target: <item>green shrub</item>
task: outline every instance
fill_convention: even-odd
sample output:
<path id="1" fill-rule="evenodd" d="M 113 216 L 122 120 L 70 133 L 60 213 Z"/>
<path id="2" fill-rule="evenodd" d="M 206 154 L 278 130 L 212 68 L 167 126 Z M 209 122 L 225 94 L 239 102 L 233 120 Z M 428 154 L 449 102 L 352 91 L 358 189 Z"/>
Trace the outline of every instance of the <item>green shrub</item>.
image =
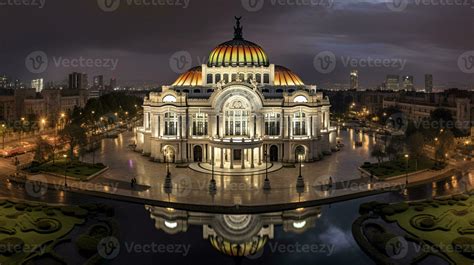
<path id="1" fill-rule="evenodd" d="M 408 211 L 409 205 L 407 203 L 403 202 L 399 203 L 397 203 L 392 205 L 392 207 L 395 211 L 397 213 L 401 213 L 406 211 L 407 209 Z"/>
<path id="2" fill-rule="evenodd" d="M 470 259 L 474 259 L 474 239 L 466 237 L 457 237 L 452 241 L 452 245 L 453 245 L 455 251 Z"/>
<path id="3" fill-rule="evenodd" d="M 51 227 L 51 223 L 49 221 L 45 220 L 39 220 L 36 224 L 37 227 L 41 230 L 49 230 Z"/>
<path id="4" fill-rule="evenodd" d="M 76 238 L 75 243 L 78 250 L 80 254 L 86 257 L 89 257 L 93 255 L 97 252 L 97 246 L 99 242 L 99 240 L 98 239 L 87 234 L 81 234 Z"/>
<path id="5" fill-rule="evenodd" d="M 430 228 L 434 227 L 436 223 L 435 222 L 432 218 L 428 217 L 424 218 L 420 221 L 420 226 L 423 228 Z"/>
<path id="6" fill-rule="evenodd" d="M 17 204 L 16 204 L 14 208 L 18 211 L 24 211 L 29 207 L 25 204 L 21 203 Z"/>
<path id="7" fill-rule="evenodd" d="M 384 215 L 388 215 L 389 216 L 395 214 L 395 211 L 393 207 L 389 206 L 384 206 L 386 207 L 382 208 L 382 212 Z"/>
<path id="8" fill-rule="evenodd" d="M 468 197 L 470 196 L 463 194 L 455 194 L 457 195 L 453 195 L 452 198 L 453 200 L 460 201 L 464 201 L 470 198 Z"/>
<path id="9" fill-rule="evenodd" d="M 0 240 L 0 254 L 7 255 L 7 256 L 22 252 L 23 250 L 24 245 L 24 241 L 22 239 L 15 237 L 9 237 L 4 239 Z"/>
<path id="10" fill-rule="evenodd" d="M 417 206 L 413 208 L 415 209 L 414 210 L 419 212 L 424 211 L 424 207 L 422 206 Z"/>

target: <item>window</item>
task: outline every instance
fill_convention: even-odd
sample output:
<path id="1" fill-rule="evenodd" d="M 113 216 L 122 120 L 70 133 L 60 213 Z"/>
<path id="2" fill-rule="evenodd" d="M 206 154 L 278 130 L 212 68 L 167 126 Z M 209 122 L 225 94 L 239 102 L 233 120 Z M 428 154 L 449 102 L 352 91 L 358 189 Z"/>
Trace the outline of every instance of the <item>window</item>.
<path id="1" fill-rule="evenodd" d="M 208 84 L 212 84 L 213 82 L 213 78 L 212 74 L 208 74 L 207 77 L 207 82 Z"/>
<path id="2" fill-rule="evenodd" d="M 216 74 L 215 77 L 215 83 L 218 83 L 221 79 L 221 74 Z"/>
<path id="3" fill-rule="evenodd" d="M 150 129 L 151 119 L 151 115 L 148 111 L 146 114 L 145 127 L 146 129 Z"/>
<path id="4" fill-rule="evenodd" d="M 307 98 L 303 96 L 299 95 L 301 96 L 296 96 L 293 101 L 295 103 L 304 103 L 308 102 Z"/>
<path id="5" fill-rule="evenodd" d="M 230 110 L 225 112 L 225 134 L 229 136 L 244 136 L 248 135 L 248 126 L 249 112 L 245 110 Z"/>
<path id="6" fill-rule="evenodd" d="M 200 93 L 201 92 L 200 89 L 194 89 L 193 92 L 196 93 Z"/>
<path id="7" fill-rule="evenodd" d="M 163 98 L 163 102 L 165 103 L 169 103 L 176 102 L 176 97 L 175 97 L 172 95 L 167 95 Z"/>
<path id="8" fill-rule="evenodd" d="M 303 113 L 300 109 L 300 112 L 295 113 L 293 117 L 293 135 L 299 136 L 302 135 L 306 135 L 306 128 L 305 113 Z"/>
<path id="9" fill-rule="evenodd" d="M 224 74 L 223 77 L 223 81 L 224 79 L 225 83 L 228 83 L 229 81 L 229 75 L 228 74 Z"/>
<path id="10" fill-rule="evenodd" d="M 278 113 L 268 113 L 270 114 L 265 114 L 265 135 L 273 136 L 277 136 L 280 135 L 280 114 Z"/>
<path id="11" fill-rule="evenodd" d="M 208 115 L 204 113 L 196 113 L 193 117 L 193 124 L 192 131 L 193 135 L 198 136 L 204 136 L 208 134 Z"/>
<path id="12" fill-rule="evenodd" d="M 257 83 L 262 83 L 262 81 L 261 74 L 256 74 L 256 79 Z"/>
<path id="13" fill-rule="evenodd" d="M 269 78 L 269 74 L 264 74 L 264 79 L 263 83 L 265 84 L 269 84 L 270 83 Z"/>
<path id="14" fill-rule="evenodd" d="M 276 93 L 283 93 L 283 89 L 276 89 Z"/>
<path id="15" fill-rule="evenodd" d="M 241 81 L 245 81 L 245 74 L 241 73 L 239 75 L 239 80 Z"/>
<path id="16" fill-rule="evenodd" d="M 237 78 L 237 74 L 232 74 L 231 76 L 232 80 L 231 78 L 232 83 L 234 80 L 235 82 Z"/>
<path id="17" fill-rule="evenodd" d="M 165 127 L 165 131 L 164 135 L 177 135 L 178 120 L 177 117 L 176 113 L 175 113 L 167 112 L 169 113 L 165 113 L 165 119 L 164 117 Z"/>

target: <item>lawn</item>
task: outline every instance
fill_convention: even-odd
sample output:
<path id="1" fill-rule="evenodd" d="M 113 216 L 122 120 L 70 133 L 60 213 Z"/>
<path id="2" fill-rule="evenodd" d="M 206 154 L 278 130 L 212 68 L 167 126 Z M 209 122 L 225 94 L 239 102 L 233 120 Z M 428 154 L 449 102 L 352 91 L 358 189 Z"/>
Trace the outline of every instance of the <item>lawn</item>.
<path id="1" fill-rule="evenodd" d="M 420 158 L 416 160 L 414 159 L 408 159 L 408 167 L 405 159 L 399 159 L 390 161 L 386 161 L 379 164 L 377 163 L 365 163 L 360 167 L 370 173 L 379 178 L 385 178 L 402 175 L 406 174 L 408 171 L 408 174 L 418 171 L 433 168 L 435 167 L 435 161 L 427 158 Z"/>
<path id="2" fill-rule="evenodd" d="M 67 176 L 79 179 L 80 180 L 85 180 L 89 177 L 104 169 L 106 166 L 100 163 L 94 165 L 78 161 L 74 161 L 71 163 L 68 159 L 67 161 L 63 160 L 55 161 L 55 163 L 49 162 L 42 164 L 36 167 L 31 168 L 30 171 L 35 172 L 33 171 L 39 172 L 38 171 L 57 174 L 62 176 L 66 173 Z"/>
<path id="3" fill-rule="evenodd" d="M 387 264 L 394 261 L 401 264 L 415 264 L 422 260 L 439 264 L 473 264 L 474 260 L 474 195 L 454 195 L 451 196 L 416 202 L 390 204 L 373 202 L 363 204 L 360 208 L 361 217 L 353 224 L 354 237 L 361 247 L 380 264 Z M 391 247 L 398 245 L 398 251 L 392 251 Z M 435 259 L 442 262 L 433 262 Z"/>

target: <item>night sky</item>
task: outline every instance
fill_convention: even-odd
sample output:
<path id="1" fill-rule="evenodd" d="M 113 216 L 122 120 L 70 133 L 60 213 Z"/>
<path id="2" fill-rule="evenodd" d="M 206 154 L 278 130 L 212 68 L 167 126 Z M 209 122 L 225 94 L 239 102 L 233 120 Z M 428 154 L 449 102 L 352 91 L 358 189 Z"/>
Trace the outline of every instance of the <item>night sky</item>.
<path id="1" fill-rule="evenodd" d="M 176 52 L 185 51 L 192 57 L 189 67 L 201 64 L 216 45 L 233 38 L 234 15 L 242 16 L 244 38 L 262 46 L 269 57 L 271 63 L 280 64 L 292 69 L 308 84 L 347 83 L 350 66 L 344 66 L 343 60 L 350 58 L 361 59 L 382 59 L 407 61 L 403 70 L 399 65 L 387 67 L 359 67 L 361 86 L 374 86 L 380 84 L 387 74 L 414 75 L 416 85 L 422 87 L 425 73 L 433 73 L 436 86 L 447 82 L 469 85 L 474 84 L 474 75 L 469 67 L 463 72 L 458 65 L 458 61 L 463 53 L 474 50 L 474 2 L 469 6 L 426 5 L 421 3 L 411 3 L 402 11 L 393 11 L 385 0 L 336 0 L 327 8 L 328 0 L 313 0 L 317 5 L 300 4 L 290 5 L 304 0 L 282 0 L 283 5 L 275 0 L 207 0 L 167 0 L 173 5 L 139 5 L 122 0 L 117 9 L 111 12 L 102 11 L 100 2 L 112 0 L 0 0 L 0 22 L 2 26 L 2 37 L 0 41 L 0 73 L 19 78 L 28 83 L 30 79 L 42 77 L 49 81 L 64 81 L 68 72 L 76 71 L 89 73 L 89 82 L 96 74 L 104 74 L 106 78 L 117 77 L 119 84 L 142 81 L 159 84 L 171 84 L 179 75 L 170 64 Z M 81 58 L 118 61 L 117 67 L 74 67 L 56 64 L 60 58 Z M 28 55 L 35 51 L 44 51 L 49 61 L 48 68 L 40 74 L 32 74 L 25 65 Z M 315 55 L 325 51 L 333 53 L 338 60 L 335 70 L 327 74 L 319 73 L 314 65 Z M 15 6 L 13 1 L 31 1 L 35 4 L 45 1 L 43 8 L 21 5 Z M 257 4 L 257 11 L 249 11 L 248 2 Z M 462 58 L 474 61 L 474 53 Z M 440 3 L 434 0 L 430 3 Z"/>

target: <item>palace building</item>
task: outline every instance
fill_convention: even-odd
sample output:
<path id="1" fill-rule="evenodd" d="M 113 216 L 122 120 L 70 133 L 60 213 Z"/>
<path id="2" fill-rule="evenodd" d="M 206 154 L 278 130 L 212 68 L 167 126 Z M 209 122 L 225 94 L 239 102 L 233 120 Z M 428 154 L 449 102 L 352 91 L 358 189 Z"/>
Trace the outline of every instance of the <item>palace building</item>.
<path id="1" fill-rule="evenodd" d="M 249 169 L 258 167 L 266 160 L 274 162 L 291 163 L 299 161 L 317 161 L 336 148 L 336 130 L 330 126 L 330 101 L 321 93 L 316 91 L 316 86 L 304 84 L 302 80 L 288 68 L 270 63 L 269 57 L 260 46 L 243 38 L 240 18 L 236 18 L 237 22 L 234 28 L 234 38 L 219 45 L 211 51 L 207 64 L 194 67 L 182 75 L 171 85 L 162 87 L 162 92 L 152 92 L 144 102 L 144 126 L 137 129 L 137 150 L 160 162 L 186 163 L 197 162 L 212 163 L 216 168 L 239 169 Z"/>

